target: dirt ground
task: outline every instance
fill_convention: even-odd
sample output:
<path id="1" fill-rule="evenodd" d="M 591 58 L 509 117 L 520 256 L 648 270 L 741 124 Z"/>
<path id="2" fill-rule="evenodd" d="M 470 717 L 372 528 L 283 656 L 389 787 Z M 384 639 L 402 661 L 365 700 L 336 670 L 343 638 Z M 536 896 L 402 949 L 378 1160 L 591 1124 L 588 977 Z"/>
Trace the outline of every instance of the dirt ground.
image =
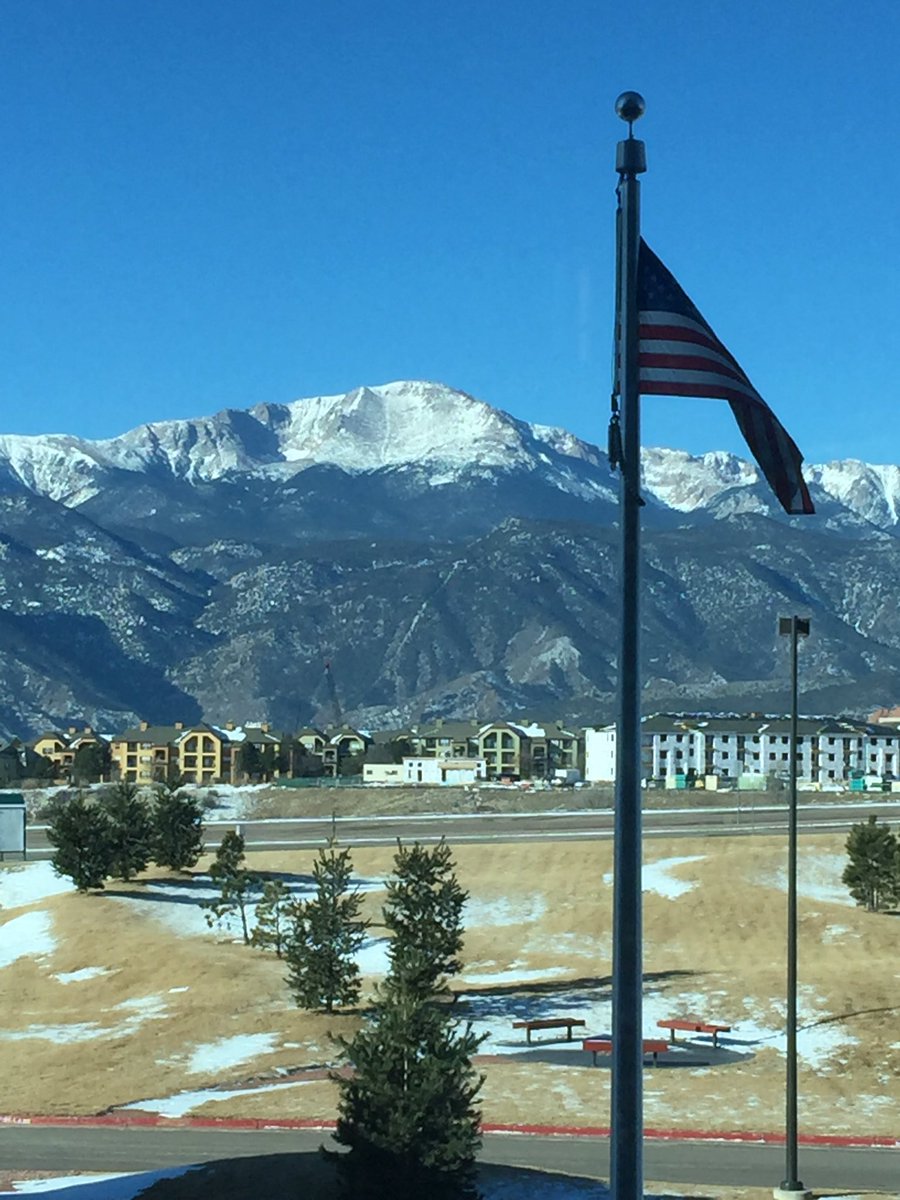
<path id="1" fill-rule="evenodd" d="M 181 932 L 171 917 L 195 904 L 192 879 L 173 880 L 151 870 L 143 881 L 90 895 L 63 894 L 0 913 L 0 923 L 42 913 L 56 946 L 1 968 L 6 997 L 2 1113 L 93 1113 L 190 1090 L 201 1093 L 188 1111 L 195 1115 L 334 1118 L 336 1092 L 321 1068 L 336 1057 L 329 1034 L 351 1032 L 360 1014 L 315 1015 L 292 1005 L 279 960 L 214 931 Z M 785 906 L 783 838 L 722 838 L 648 842 L 645 890 L 645 1036 L 662 1036 L 654 1017 L 696 1012 L 733 1026 L 731 1059 L 678 1068 L 675 1062 L 645 1071 L 645 1123 L 650 1128 L 767 1131 L 783 1126 L 784 1057 L 778 1042 L 783 1023 Z M 511 1025 L 517 1015 L 550 1010 L 599 1021 L 610 996 L 611 843 L 575 841 L 455 847 L 460 878 L 471 894 L 463 976 L 454 982 L 460 1016 L 485 1021 L 493 1034 L 483 1048 L 483 1109 L 486 1122 L 604 1126 L 609 1123 L 609 1072 L 579 1056 L 554 1060 L 544 1045 L 528 1051 Z M 805 1056 L 800 1061 L 801 1133 L 899 1135 L 897 1082 L 900 1077 L 899 919 L 862 912 L 847 901 L 839 882 L 843 837 L 819 834 L 802 838 L 800 869 L 800 993 Z M 355 873 L 367 883 L 366 910 L 377 926 L 391 851 L 375 848 L 354 850 Z M 252 867 L 303 881 L 313 855 L 298 851 L 255 855 Z M 254 1053 L 236 1062 L 197 1051 L 250 1038 Z"/>
<path id="2" fill-rule="evenodd" d="M 345 815 L 411 815 L 428 813 L 582 811 L 613 808 L 614 796 L 612 785 L 597 785 L 557 788 L 521 784 L 452 788 L 425 785 L 397 787 L 369 786 L 306 787 L 302 788 L 273 787 L 257 791 L 245 813 L 249 817 L 262 818 Z M 786 790 L 742 792 L 697 789 L 674 792 L 664 789 L 650 788 L 643 793 L 644 808 L 672 808 L 674 796 L 678 808 L 731 807 L 739 805 L 750 810 L 757 806 L 787 803 Z M 798 799 L 799 805 L 860 798 L 857 793 L 824 793 L 800 792 Z M 214 820 L 216 813 L 213 807 L 209 815 Z"/>

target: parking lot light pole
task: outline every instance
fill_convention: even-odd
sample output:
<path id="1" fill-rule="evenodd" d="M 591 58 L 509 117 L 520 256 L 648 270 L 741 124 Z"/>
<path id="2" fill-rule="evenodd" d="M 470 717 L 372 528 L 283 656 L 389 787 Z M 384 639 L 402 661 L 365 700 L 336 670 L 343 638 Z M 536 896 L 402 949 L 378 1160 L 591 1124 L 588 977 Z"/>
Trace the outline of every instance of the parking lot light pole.
<path id="1" fill-rule="evenodd" d="M 798 1119 L 796 1034 L 797 1030 L 797 770 L 798 740 L 798 638 L 809 636 L 810 620 L 795 616 L 779 618 L 779 635 L 791 637 L 791 701 L 788 846 L 787 989 L 786 1107 L 786 1162 L 785 1179 L 774 1191 L 775 1200 L 794 1200 L 809 1195 L 798 1177 Z"/>

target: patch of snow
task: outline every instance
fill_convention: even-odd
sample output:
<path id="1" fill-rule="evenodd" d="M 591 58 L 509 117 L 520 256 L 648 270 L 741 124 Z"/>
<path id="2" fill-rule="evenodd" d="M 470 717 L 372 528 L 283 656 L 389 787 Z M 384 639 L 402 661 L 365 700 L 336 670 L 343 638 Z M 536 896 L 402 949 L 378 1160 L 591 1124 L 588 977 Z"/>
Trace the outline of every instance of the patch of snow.
<path id="1" fill-rule="evenodd" d="M 52 896 L 73 891 L 74 887 L 70 879 L 56 875 L 50 861 L 38 861 L 20 864 L 0 866 L 0 907 L 7 909 L 21 907 L 39 902 Z"/>
<path id="2" fill-rule="evenodd" d="M 105 975 L 111 973 L 107 967 L 84 967 L 75 971 L 58 973 L 53 976 L 61 983 L 66 984 L 73 982 L 78 982 Z"/>
<path id="3" fill-rule="evenodd" d="M 562 933 L 560 934 L 543 934 L 530 939 L 524 948 L 527 953 L 546 953 L 557 952 L 560 956 L 586 958 L 607 964 L 612 955 L 612 942 L 611 933 L 591 939 L 586 939 L 582 934 Z"/>
<path id="4" fill-rule="evenodd" d="M 642 869 L 642 891 L 656 894 L 668 899 L 674 899 L 692 890 L 696 885 L 696 880 L 687 880 L 671 875 L 674 869 L 683 865 L 705 860 L 706 855 L 673 857 L 644 865 Z"/>
<path id="5" fill-rule="evenodd" d="M 33 1039 L 58 1043 L 72 1043 L 92 1040 L 107 1036 L 112 1032 L 94 1022 L 88 1023 L 75 1023 L 64 1025 L 32 1025 L 23 1030 L 0 1030 L 0 1040 L 13 1041 Z"/>
<path id="6" fill-rule="evenodd" d="M 523 1035 L 511 1027 L 514 1020 L 566 1015 L 586 1020 L 585 1027 L 572 1042 L 553 1042 L 554 1050 L 564 1046 L 580 1052 L 580 1038 L 609 1033 L 612 1025 L 611 993 L 592 982 L 575 986 L 562 981 L 557 985 L 537 995 L 526 986 L 517 994 L 506 983 L 497 995 L 488 991 L 465 995 L 458 1000 L 455 1011 L 460 1020 L 471 1020 L 475 1034 L 489 1034 L 481 1049 L 481 1054 L 517 1054 L 527 1050 Z M 709 998 L 705 995 L 674 990 L 647 991 L 643 998 L 643 1028 L 645 1037 L 660 1036 L 657 1020 L 701 1010 L 713 1022 L 720 1022 L 720 1015 L 715 1010 L 709 1011 Z M 729 1013 L 721 1014 L 721 1023 L 730 1024 Z"/>
<path id="7" fill-rule="evenodd" d="M 514 962 L 508 969 L 494 972 L 477 970 L 477 964 L 470 965 L 454 978 L 462 982 L 476 985 L 516 983 L 558 977 L 570 974 L 572 969 L 561 967 L 537 968 L 526 968 Z"/>
<path id="8" fill-rule="evenodd" d="M 504 896 L 490 901 L 475 899 L 470 899 L 465 907 L 464 914 L 466 928 L 492 927 L 533 923 L 540 919 L 546 911 L 546 899 L 542 896 L 536 895 L 522 899 L 510 900 Z"/>
<path id="9" fill-rule="evenodd" d="M 49 1179 L 19 1180 L 12 1181 L 13 1191 L 0 1193 L 6 1195 L 40 1194 L 54 1196 L 61 1200 L 135 1200 L 159 1180 L 177 1178 L 199 1168 L 192 1166 L 178 1166 L 137 1174 L 116 1174 L 112 1173 L 58 1176 Z"/>
<path id="10" fill-rule="evenodd" d="M 849 1032 L 841 1021 L 833 1019 L 819 1009 L 814 989 L 800 986 L 798 997 L 797 1056 L 801 1060 L 822 1074 L 828 1069 L 829 1061 L 841 1051 L 858 1043 L 859 1039 Z M 754 1018 L 758 1009 L 756 1000 L 749 998 L 743 1001 L 749 1015 L 733 1023 L 732 1034 L 719 1037 L 720 1044 L 731 1047 L 740 1045 L 755 1046 L 760 1049 L 771 1047 L 784 1054 L 787 1048 L 787 1035 L 783 1029 L 775 1029 Z M 775 1007 L 783 1016 L 785 1008 L 784 1001 L 779 1001 Z"/>
<path id="11" fill-rule="evenodd" d="M 5 967 L 23 957 L 39 957 L 52 954 L 56 947 L 56 943 L 51 931 L 52 923 L 50 915 L 44 912 L 34 911 L 13 918 L 0 927 L 0 967 Z"/>
<path id="12" fill-rule="evenodd" d="M 255 1057 L 273 1051 L 277 1045 L 277 1035 L 269 1033 L 235 1035 L 218 1039 L 212 1042 L 196 1045 L 188 1057 L 184 1067 L 190 1074 L 214 1072 L 242 1064 Z M 182 1058 L 169 1060 L 171 1064 L 182 1062 Z"/>
<path id="13" fill-rule="evenodd" d="M 696 880 L 686 880 L 672 874 L 673 870 L 680 866 L 704 860 L 706 855 L 672 857 L 652 863 L 645 863 L 642 867 L 642 892 L 656 894 L 667 899 L 675 899 L 696 887 Z M 603 882 L 608 886 L 613 885 L 613 872 L 606 872 L 603 877 Z"/>
<path id="14" fill-rule="evenodd" d="M 797 884 L 797 894 L 799 898 L 857 908 L 856 902 L 850 895 L 846 885 L 842 883 L 841 876 L 847 860 L 845 855 L 820 853 L 801 855 L 798 861 Z M 784 868 L 760 877 L 759 881 L 762 885 L 787 892 L 787 876 Z"/>
<path id="15" fill-rule="evenodd" d="M 189 986 L 185 985 L 183 986 L 173 987 L 168 989 L 170 994 L 175 993 L 181 993 L 189 991 Z"/>
<path id="16" fill-rule="evenodd" d="M 313 1080 L 298 1080 L 290 1082 L 273 1083 L 251 1088 L 243 1088 L 227 1090 L 214 1088 L 180 1092 L 168 1097 L 136 1101 L 123 1106 L 124 1109 L 155 1113 L 166 1118 L 181 1118 L 196 1108 L 210 1102 L 223 1102 L 236 1097 L 250 1096 L 304 1086 Z"/>
<path id="17" fill-rule="evenodd" d="M 859 938 L 859 932 L 852 930 L 845 926 L 834 924 L 829 924 L 824 931 L 822 935 L 822 941 L 830 943 L 848 938 Z"/>
<path id="18" fill-rule="evenodd" d="M 381 977 L 388 975 L 390 964 L 388 954 L 388 949 L 391 939 L 383 937 L 367 940 L 356 956 L 356 961 L 362 976 Z"/>

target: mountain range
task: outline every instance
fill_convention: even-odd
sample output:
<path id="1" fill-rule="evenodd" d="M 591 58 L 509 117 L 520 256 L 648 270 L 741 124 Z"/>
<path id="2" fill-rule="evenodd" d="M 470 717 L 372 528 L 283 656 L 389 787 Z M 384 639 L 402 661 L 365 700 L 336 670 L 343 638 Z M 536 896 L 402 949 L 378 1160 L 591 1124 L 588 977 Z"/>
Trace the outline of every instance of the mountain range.
<path id="1" fill-rule="evenodd" d="M 530 425 L 444 384 L 413 381 L 139 427 L 115 438 L 95 442 L 69 435 L 0 436 L 0 731 L 20 736 L 74 723 L 115 730 L 134 720 L 267 720 L 285 729 L 337 716 L 323 673 L 329 661 L 344 718 L 361 726 L 381 727 L 434 717 L 558 716 L 592 723 L 610 718 L 614 704 L 617 613 L 617 481 L 601 450 L 554 426 Z M 785 517 L 753 464 L 729 454 L 644 449 L 643 672 L 646 709 L 783 710 L 788 688 L 786 649 L 776 636 L 776 617 L 797 611 L 812 617 L 812 634 L 801 653 L 803 704 L 807 711 L 863 713 L 897 699 L 900 658 L 900 468 L 845 461 L 805 468 L 817 515 Z"/>

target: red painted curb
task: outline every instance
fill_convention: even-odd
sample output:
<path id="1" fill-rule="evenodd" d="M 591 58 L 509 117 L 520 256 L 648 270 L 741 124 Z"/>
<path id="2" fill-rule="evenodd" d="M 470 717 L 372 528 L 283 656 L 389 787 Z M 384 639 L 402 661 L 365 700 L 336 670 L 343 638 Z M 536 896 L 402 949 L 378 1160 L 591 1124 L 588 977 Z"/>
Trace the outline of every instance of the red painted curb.
<path id="1" fill-rule="evenodd" d="M 80 1116 L 69 1115 L 19 1114 L 0 1115 L 0 1125 L 76 1126 L 172 1128 L 199 1128 L 240 1130 L 317 1129 L 328 1132 L 336 1127 L 333 1120 L 306 1118 L 167 1117 L 156 1114 L 114 1112 L 103 1114 Z M 648 1140 L 719 1141 L 771 1144 L 784 1144 L 785 1134 L 776 1132 L 685 1130 L 671 1130 L 648 1128 L 643 1133 Z M 521 1135 L 594 1137 L 610 1137 L 610 1127 L 484 1123 L 482 1132 Z M 900 1149 L 900 1138 L 885 1136 L 801 1134 L 798 1141 L 805 1146 L 819 1146 Z"/>

